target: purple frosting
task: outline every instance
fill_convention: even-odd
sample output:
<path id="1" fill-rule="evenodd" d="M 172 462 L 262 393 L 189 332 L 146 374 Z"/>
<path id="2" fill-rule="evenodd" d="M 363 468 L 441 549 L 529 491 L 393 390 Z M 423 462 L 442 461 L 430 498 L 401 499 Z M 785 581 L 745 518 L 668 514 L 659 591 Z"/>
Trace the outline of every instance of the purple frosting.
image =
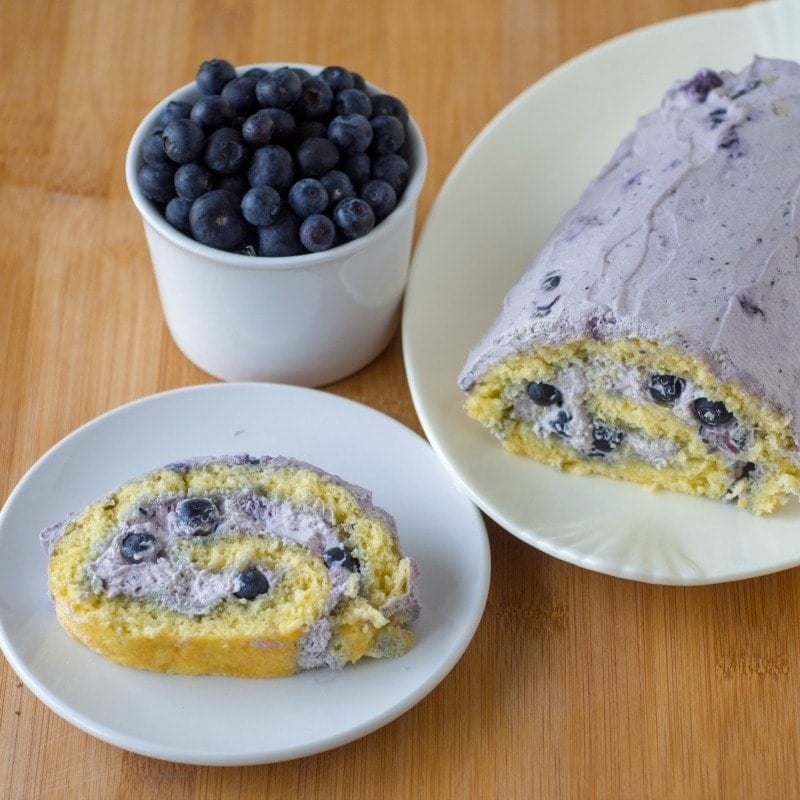
<path id="1" fill-rule="evenodd" d="M 542 345 L 588 336 L 599 340 L 634 337 L 670 344 L 706 362 L 721 382 L 735 382 L 790 416 L 794 438 L 800 442 L 800 344 L 796 311 L 800 306 L 800 219 L 796 210 L 800 179 L 800 64 L 758 57 L 739 74 L 701 70 L 692 80 L 679 82 L 666 93 L 660 108 L 644 116 L 557 228 L 527 271 L 507 296 L 499 316 L 470 353 L 458 382 L 467 391 L 486 370 L 507 356 Z"/>

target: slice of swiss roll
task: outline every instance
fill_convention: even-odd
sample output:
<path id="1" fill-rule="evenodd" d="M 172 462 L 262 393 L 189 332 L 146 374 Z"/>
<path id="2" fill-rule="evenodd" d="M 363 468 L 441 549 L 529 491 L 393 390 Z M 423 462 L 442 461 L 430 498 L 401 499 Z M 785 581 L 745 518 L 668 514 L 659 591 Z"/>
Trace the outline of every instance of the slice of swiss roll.
<path id="1" fill-rule="evenodd" d="M 40 534 L 49 554 L 48 580 L 58 620 L 73 637 L 105 656 L 124 665 L 172 673 L 265 677 L 289 675 L 299 670 L 323 666 L 338 668 L 367 656 L 378 658 L 402 655 L 413 643 L 409 627 L 418 614 L 416 562 L 400 553 L 394 519 L 372 503 L 371 493 L 313 466 L 292 459 L 242 456 L 198 459 L 167 466 L 132 481 Z"/>
<path id="2" fill-rule="evenodd" d="M 771 512 L 800 490 L 800 219 L 796 203 L 800 189 L 800 64 L 758 57 L 739 74 L 704 69 L 668 90 L 659 109 L 645 115 L 561 222 L 530 267 L 507 295 L 502 311 L 470 353 L 459 379 L 469 415 L 485 425 L 510 450 L 578 474 L 595 474 L 634 481 L 644 485 L 734 502 L 758 514 Z"/>

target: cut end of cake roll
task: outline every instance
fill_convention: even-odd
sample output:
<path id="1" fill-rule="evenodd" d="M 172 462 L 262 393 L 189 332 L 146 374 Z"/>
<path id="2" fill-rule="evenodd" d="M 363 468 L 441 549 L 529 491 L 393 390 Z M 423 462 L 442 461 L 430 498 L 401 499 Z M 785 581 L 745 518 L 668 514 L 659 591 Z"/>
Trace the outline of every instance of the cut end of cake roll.
<path id="1" fill-rule="evenodd" d="M 459 379 L 469 414 L 489 428 L 510 450 L 573 472 L 631 480 L 644 485 L 733 502 L 758 514 L 769 513 L 799 493 L 800 479 L 800 335 L 800 212 L 800 64 L 758 57 L 740 73 L 702 69 L 691 78 L 678 81 L 666 93 L 659 108 L 644 115 L 564 217 L 507 297 L 498 316 L 471 350 Z"/>
<path id="2" fill-rule="evenodd" d="M 244 456 L 198 459 L 165 467 L 128 483 L 41 534 L 49 555 L 48 582 L 59 623 L 77 640 L 119 664 L 170 673 L 276 677 L 318 667 L 339 668 L 365 658 L 400 657 L 412 644 L 411 623 L 418 617 L 418 566 L 400 552 L 395 521 L 386 511 L 374 505 L 368 491 L 310 465 L 287 458 L 254 458 Z"/>
<path id="3" fill-rule="evenodd" d="M 787 419 L 765 408 L 760 398 L 748 396 L 738 386 L 719 383 L 705 365 L 672 348 L 634 338 L 607 342 L 575 341 L 540 347 L 534 352 L 508 357 L 487 371 L 471 388 L 465 403 L 470 416 L 487 427 L 510 451 L 577 474 L 593 474 L 632 481 L 654 489 L 670 490 L 734 503 L 757 514 L 770 513 L 800 491 L 800 472 Z"/>

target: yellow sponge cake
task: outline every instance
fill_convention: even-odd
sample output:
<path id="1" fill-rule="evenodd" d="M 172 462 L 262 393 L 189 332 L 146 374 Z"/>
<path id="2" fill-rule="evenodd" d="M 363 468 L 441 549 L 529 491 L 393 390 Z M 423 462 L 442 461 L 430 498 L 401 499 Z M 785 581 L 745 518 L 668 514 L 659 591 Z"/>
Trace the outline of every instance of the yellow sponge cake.
<path id="1" fill-rule="evenodd" d="M 120 664 L 172 673 L 265 677 L 289 675 L 299 670 L 325 666 L 338 668 L 367 656 L 378 658 L 402 655 L 411 645 L 410 623 L 418 616 L 417 564 L 400 552 L 394 518 L 372 503 L 370 492 L 293 458 L 240 456 L 198 459 L 170 465 L 131 481 L 41 534 L 49 554 L 48 581 L 59 622 L 77 640 Z"/>

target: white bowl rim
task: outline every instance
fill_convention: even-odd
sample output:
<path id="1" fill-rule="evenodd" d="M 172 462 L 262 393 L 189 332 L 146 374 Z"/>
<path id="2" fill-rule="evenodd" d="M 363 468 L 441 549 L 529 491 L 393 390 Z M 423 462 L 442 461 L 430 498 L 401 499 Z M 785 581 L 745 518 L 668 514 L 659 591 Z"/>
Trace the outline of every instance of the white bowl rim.
<path id="1" fill-rule="evenodd" d="M 194 79 L 170 93 L 156 104 L 139 123 L 130 141 L 126 155 L 125 174 L 129 193 L 144 221 L 172 243 L 200 257 L 236 268 L 243 268 L 267 271 L 308 268 L 337 259 L 345 259 L 354 253 L 371 246 L 375 241 L 386 237 L 401 220 L 407 210 L 413 211 L 422 189 L 427 171 L 427 155 L 426 146 L 418 125 L 410 112 L 407 127 L 413 160 L 410 180 L 399 202 L 389 215 L 364 236 L 320 252 L 286 256 L 254 256 L 217 249 L 200 243 L 170 225 L 152 202 L 144 196 L 138 184 L 137 171 L 142 162 L 141 151 L 144 140 L 155 127 L 156 120 L 167 103 L 191 95 L 196 86 Z M 265 62 L 243 65 L 235 68 L 238 76 L 253 68 L 274 69 L 285 66 L 300 68 L 315 74 L 325 67 L 319 65 L 291 62 Z M 367 82 L 368 87 L 374 94 L 385 93 L 384 89 Z"/>

